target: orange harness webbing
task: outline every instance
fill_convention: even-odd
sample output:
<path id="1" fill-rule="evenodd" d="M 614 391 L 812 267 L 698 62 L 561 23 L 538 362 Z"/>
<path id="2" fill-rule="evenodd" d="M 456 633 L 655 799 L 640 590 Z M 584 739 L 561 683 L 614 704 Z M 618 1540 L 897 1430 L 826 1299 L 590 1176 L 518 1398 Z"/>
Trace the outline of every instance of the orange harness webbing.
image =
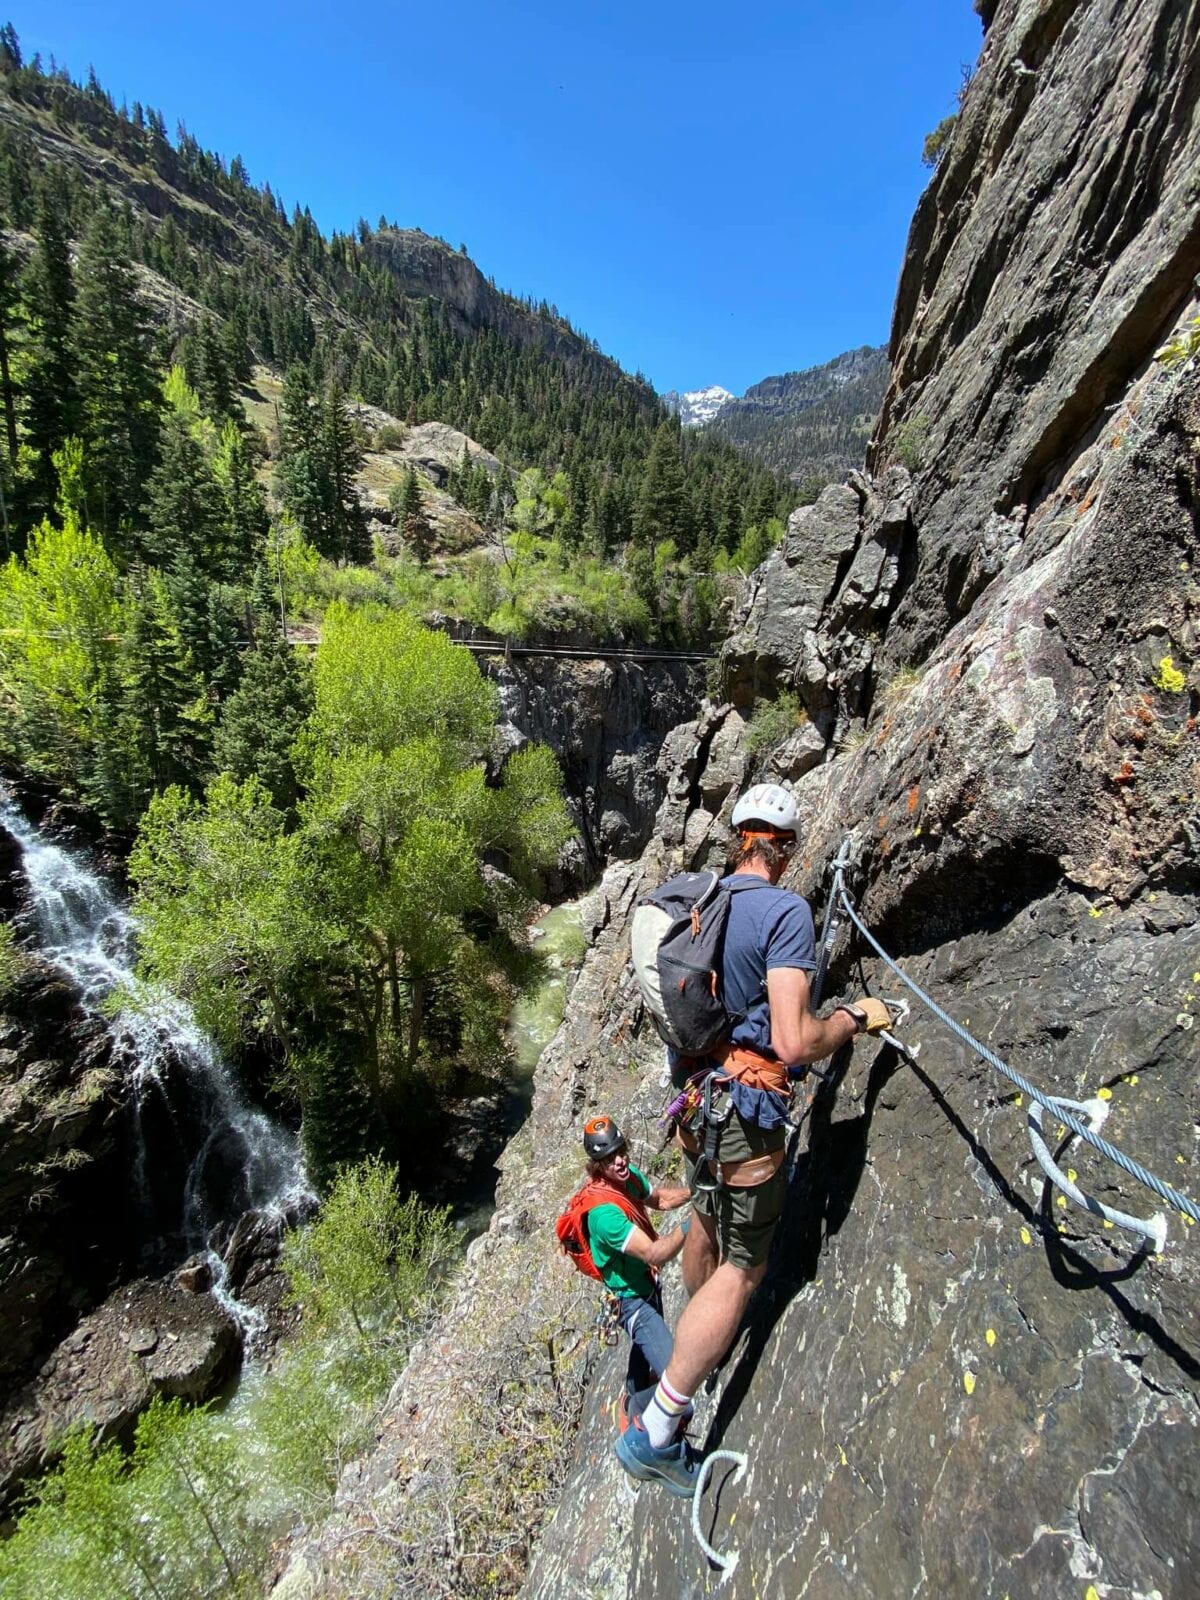
<path id="1" fill-rule="evenodd" d="M 751 1088 L 788 1095 L 790 1084 L 784 1064 L 749 1047 L 723 1043 L 709 1051 L 709 1058 L 718 1063 L 717 1073 L 723 1078 L 736 1080 Z M 724 1186 L 733 1188 L 752 1187 L 764 1182 L 778 1171 L 785 1159 L 785 1147 L 737 1161 L 716 1161 L 714 1174 Z M 701 1151 L 700 1141 L 681 1124 L 678 1129 L 678 1139 L 682 1148 L 694 1155 Z"/>

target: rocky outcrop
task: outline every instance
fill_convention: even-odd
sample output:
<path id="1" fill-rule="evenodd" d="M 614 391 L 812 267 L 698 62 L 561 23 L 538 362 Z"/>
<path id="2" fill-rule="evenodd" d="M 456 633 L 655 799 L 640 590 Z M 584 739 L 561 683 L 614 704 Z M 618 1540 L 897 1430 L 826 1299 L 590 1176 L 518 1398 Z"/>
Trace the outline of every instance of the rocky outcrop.
<path id="1" fill-rule="evenodd" d="M 530 741 L 545 743 L 553 750 L 563 770 L 565 794 L 579 832 L 560 864 L 561 888 L 578 887 L 592 879 L 603 861 L 636 856 L 648 840 L 668 780 L 659 757 L 665 735 L 694 710 L 700 695 L 699 668 L 685 663 L 634 663 L 617 659 L 567 660 L 531 655 L 484 667 L 500 686 L 501 736 L 506 754 Z"/>
<path id="2" fill-rule="evenodd" d="M 827 487 L 814 505 L 799 508 L 790 517 L 785 540 L 750 580 L 721 657 L 726 693 L 734 703 L 745 707 L 781 688 L 796 689 L 813 724 L 826 738 L 841 741 L 864 717 L 876 684 L 876 655 L 905 571 L 913 565 L 915 542 L 911 513 L 912 483 L 904 467 L 891 467 L 876 484 L 855 472 L 846 484 Z"/>
<path id="3" fill-rule="evenodd" d="M 441 1572 L 474 1572 L 460 1526 L 446 1533 L 461 1487 L 452 1465 L 464 1415 L 454 1399 L 528 1354 L 532 1328 L 586 1329 L 586 1291 L 555 1260 L 548 1222 L 578 1176 L 578 1122 L 593 1107 L 620 1112 L 643 1162 L 656 1163 L 659 1052 L 639 1013 L 626 963 L 626 921 L 641 884 L 720 851 L 730 796 L 749 768 L 738 725 L 753 696 L 795 688 L 821 738 L 820 763 L 795 777 L 807 824 L 792 882 L 820 903 L 839 841 L 854 833 L 858 906 L 905 970 L 1004 1059 L 1052 1094 L 1108 1100 L 1107 1136 L 1173 1185 L 1200 1199 L 1195 1017 L 1200 999 L 1200 734 L 1200 361 L 1169 370 L 1153 350 L 1194 311 L 1200 34 L 1195 3 L 1001 0 L 950 151 L 918 213 L 897 304 L 894 386 L 869 478 L 825 493 L 753 586 L 725 661 L 726 698 L 663 743 L 666 790 L 656 835 L 638 864 L 611 869 L 593 903 L 590 951 L 559 1036 L 541 1061 L 531 1122 L 506 1153 L 496 1219 L 472 1251 L 463 1297 L 405 1373 L 372 1464 L 345 1480 L 336 1521 L 293 1562 L 285 1593 L 332 1596 L 370 1547 L 370 1515 L 382 1516 L 382 1554 L 409 1538 Z M 746 1454 L 740 1483 L 720 1469 L 701 1521 L 715 1545 L 739 1552 L 723 1593 L 751 1596 L 1143 1596 L 1193 1600 L 1200 1561 L 1198 1231 L 1172 1216 L 1161 1257 L 1059 1196 L 1034 1162 L 1016 1089 L 920 1007 L 906 1030 L 917 1064 L 866 1040 L 837 1060 L 798 1113 L 786 1217 L 741 1337 L 698 1412 L 696 1439 Z M 550 1403 L 529 1430 L 538 1469 L 563 1483 L 527 1570 L 527 1600 L 715 1593 L 719 1582 L 692 1538 L 687 1507 L 626 1481 L 610 1454 L 622 1352 L 599 1353 L 569 1464 Z M 1087 1190 L 1144 1216 L 1159 1204 L 1137 1182 L 1076 1141 L 1060 1157 Z M 827 998 L 858 988 L 857 948 L 842 940 Z M 894 992 L 897 980 L 864 950 L 871 986 Z"/>
<path id="4" fill-rule="evenodd" d="M 949 146 L 915 214 L 900 282 L 891 341 L 892 379 L 869 464 L 874 472 L 891 458 L 922 464 L 913 516 L 920 529 L 920 558 L 888 634 L 888 658 L 908 662 L 925 656 L 1020 546 L 1028 516 L 1092 438 L 1111 429 L 1112 411 L 1187 301 L 1200 268 L 1200 223 L 1195 178 L 1200 162 L 1200 8 L 1195 0 L 1127 5 L 1120 0 L 1010 0 L 998 7 Z"/>
<path id="5" fill-rule="evenodd" d="M 128 1438 L 137 1419 L 157 1394 L 198 1402 L 211 1398 L 236 1366 L 241 1343 L 238 1325 L 210 1293 L 195 1293 L 169 1280 L 138 1280 L 127 1285 L 79 1323 L 71 1335 L 41 1367 L 35 1377 L 0 1405 L 0 1505 L 23 1480 L 46 1469 L 55 1459 L 67 1430 L 82 1425 L 94 1428 L 101 1439 Z"/>
<path id="6" fill-rule="evenodd" d="M 112 1039 L 102 1021 L 83 1012 L 74 986 L 51 966 L 30 957 L 15 984 L 0 999 L 0 1307 L 0 1382 L 10 1380 L 104 1292 L 108 1276 L 125 1256 L 121 1178 L 127 1166 L 118 1071 L 112 1061 Z"/>

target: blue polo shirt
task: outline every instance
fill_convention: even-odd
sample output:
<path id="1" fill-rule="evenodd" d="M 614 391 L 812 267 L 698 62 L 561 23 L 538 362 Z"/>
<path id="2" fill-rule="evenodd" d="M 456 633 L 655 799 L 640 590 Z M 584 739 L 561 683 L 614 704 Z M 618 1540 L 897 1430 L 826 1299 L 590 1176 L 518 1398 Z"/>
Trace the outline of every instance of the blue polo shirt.
<path id="1" fill-rule="evenodd" d="M 792 891 L 774 887 L 751 873 L 727 875 L 721 882 L 732 893 L 723 953 L 723 999 L 728 1012 L 739 1017 L 731 1035 L 731 1041 L 771 1056 L 769 1010 L 766 992 L 766 974 L 776 968 L 797 968 L 812 972 L 817 966 L 814 926 L 810 908 L 804 899 Z"/>
<path id="2" fill-rule="evenodd" d="M 729 1039 L 774 1059 L 770 1043 L 770 1017 L 766 983 L 768 971 L 780 968 L 797 968 L 813 973 L 817 964 L 814 924 L 808 903 L 795 892 L 773 886 L 753 873 L 728 874 L 721 882 L 732 893 L 722 956 L 723 1001 L 728 1012 L 737 1018 Z M 728 1093 L 742 1119 L 763 1129 L 780 1128 L 787 1120 L 788 1096 L 734 1082 Z M 675 1086 L 681 1087 L 689 1069 L 695 1070 L 695 1063 L 672 1053 Z"/>

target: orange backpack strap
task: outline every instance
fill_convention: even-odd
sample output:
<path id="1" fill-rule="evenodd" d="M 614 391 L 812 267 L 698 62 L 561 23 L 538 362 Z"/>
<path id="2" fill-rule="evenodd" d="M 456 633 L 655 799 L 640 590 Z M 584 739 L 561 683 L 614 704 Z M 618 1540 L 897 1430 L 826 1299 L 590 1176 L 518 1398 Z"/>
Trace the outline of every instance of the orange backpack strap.
<path id="1" fill-rule="evenodd" d="M 602 1179 L 590 1179 L 578 1193 L 585 1212 L 603 1204 L 615 1204 L 630 1220 L 653 1240 L 659 1237 L 643 1202 L 635 1199 L 622 1187 Z"/>

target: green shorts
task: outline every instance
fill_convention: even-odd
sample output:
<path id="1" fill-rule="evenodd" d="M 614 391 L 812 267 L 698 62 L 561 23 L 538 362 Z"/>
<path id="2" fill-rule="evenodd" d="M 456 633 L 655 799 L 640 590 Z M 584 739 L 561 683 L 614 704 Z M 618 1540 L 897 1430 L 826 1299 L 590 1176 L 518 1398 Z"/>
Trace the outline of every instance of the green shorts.
<path id="1" fill-rule="evenodd" d="M 715 1218 L 720 1259 L 744 1269 L 752 1269 L 766 1262 L 774 1232 L 783 1210 L 787 1184 L 786 1165 L 764 1182 L 752 1187 L 724 1186 L 714 1190 L 696 1186 L 711 1181 L 709 1168 L 701 1155 L 684 1152 L 685 1170 L 696 1213 Z M 743 1122 L 735 1111 L 731 1115 L 718 1147 L 721 1162 L 743 1160 L 778 1148 L 786 1142 L 786 1129 L 765 1130 Z"/>

